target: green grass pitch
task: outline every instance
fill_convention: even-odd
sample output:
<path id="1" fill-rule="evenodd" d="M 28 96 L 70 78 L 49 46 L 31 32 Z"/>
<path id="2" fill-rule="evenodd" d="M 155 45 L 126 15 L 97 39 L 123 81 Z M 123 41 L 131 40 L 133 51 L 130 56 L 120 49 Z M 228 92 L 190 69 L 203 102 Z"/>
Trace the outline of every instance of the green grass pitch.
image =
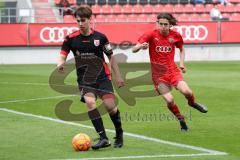
<path id="1" fill-rule="evenodd" d="M 71 96 L 56 92 L 49 87 L 49 77 L 54 69 L 55 65 L 0 65 L 0 159 L 9 159 L 14 160 L 25 159 L 79 159 L 83 158 L 87 159 L 117 159 L 118 156 L 124 159 L 148 159 L 193 160 L 236 160 L 240 159 L 239 145 L 240 145 L 239 135 L 240 131 L 240 97 L 240 62 L 187 62 L 186 66 L 188 70 L 184 77 L 195 94 L 196 100 L 208 106 L 209 110 L 208 114 L 203 114 L 189 107 L 183 96 L 175 90 L 172 92 L 176 102 L 180 107 L 181 111 L 185 116 L 190 130 L 186 133 L 182 133 L 178 123 L 169 112 L 161 97 L 151 94 L 146 97 L 143 92 L 154 93 L 148 72 L 150 68 L 148 64 L 136 64 L 120 65 L 121 69 L 127 79 L 126 83 L 128 90 L 123 88 L 116 91 L 119 101 L 118 105 L 121 111 L 123 126 L 126 133 L 124 147 L 120 149 L 108 148 L 97 151 L 90 150 L 86 152 L 75 152 L 72 148 L 71 143 L 72 137 L 78 133 L 86 133 L 93 139 L 98 137 L 94 129 L 87 126 L 92 126 L 89 120 L 81 121 L 75 121 L 71 123 L 63 121 L 57 121 L 58 118 L 55 112 L 56 104 L 63 100 L 72 100 L 71 112 L 75 114 L 86 112 L 86 108 L 84 104 L 79 101 L 79 96 Z M 156 139 L 194 146 L 226 153 L 228 155 L 209 155 L 203 151 L 166 144 L 154 141 Z M 105 128 L 112 131 L 114 128 L 108 115 L 106 113 L 103 117 Z M 66 83 L 76 84 L 75 70 L 65 80 Z M 136 104 L 133 103 L 133 92 L 143 94 L 136 97 Z M 112 144 L 114 135 L 112 132 L 107 132 Z M 135 136 L 145 136 L 147 139 Z M 135 86 L 136 82 L 141 85 Z M 136 78 L 135 82 L 130 80 Z"/>

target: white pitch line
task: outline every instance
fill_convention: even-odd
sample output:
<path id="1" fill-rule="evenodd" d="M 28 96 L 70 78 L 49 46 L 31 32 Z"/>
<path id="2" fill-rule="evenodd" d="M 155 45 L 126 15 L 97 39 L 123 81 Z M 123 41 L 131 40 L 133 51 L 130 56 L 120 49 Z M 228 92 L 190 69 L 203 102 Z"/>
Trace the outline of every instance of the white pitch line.
<path id="1" fill-rule="evenodd" d="M 46 83 L 36 83 L 22 82 L 0 82 L 0 84 L 5 84 L 10 85 L 8 84 L 15 85 L 35 85 L 42 86 L 40 85 L 47 86 L 50 84 Z"/>
<path id="2" fill-rule="evenodd" d="M 148 155 L 136 156 L 132 156 L 116 157 L 107 157 L 91 158 L 87 158 L 71 159 L 57 159 L 60 160 L 110 160 L 114 159 L 112 160 L 119 159 L 141 159 L 145 158 L 143 159 L 150 158 L 160 158 L 175 157 L 191 157 L 206 156 L 210 156 L 213 154 L 207 153 L 201 153 L 197 154 L 175 154 L 163 155 L 165 154 L 161 155 Z M 54 158 L 53 160 L 55 160 Z"/>
<path id="3" fill-rule="evenodd" d="M 24 82 L 0 82 L 0 84 L 15 85 L 26 85 L 41 86 L 49 86 L 50 84 L 48 83 L 38 83 Z M 75 84 L 65 83 L 61 85 L 59 84 L 51 84 L 52 86 L 62 86 L 73 85 L 77 85 Z"/>
<path id="4" fill-rule="evenodd" d="M 4 101 L 0 102 L 0 104 L 12 103 L 23 102 L 33 101 L 40 100 L 55 99 L 66 97 L 72 97 L 77 95 L 66 95 L 64 96 L 57 96 L 47 97 L 37 98 L 31 99 L 17 100 Z"/>
<path id="5" fill-rule="evenodd" d="M 227 153 L 214 150 L 207 149 L 205 148 L 197 147 L 189 145 L 172 142 L 159 139 L 145 136 L 131 133 L 125 132 L 124 131 L 124 135 L 128 135 L 127 136 L 136 138 L 146 140 L 155 142 L 169 145 L 174 146 L 181 148 L 185 148 L 199 151 L 204 152 L 206 152 L 203 154 L 214 155 L 227 155 Z M 20 112 L 4 108 L 0 108 L 1 111 L 3 111 L 20 115 L 31 117 L 33 117 L 46 120 L 53 121 L 59 123 L 61 123 L 75 126 L 79 126 L 85 128 L 94 129 L 93 127 L 86 125 L 76 123 L 72 122 L 64 121 L 62 120 L 49 117 L 42 116 L 40 115 L 36 115 L 28 113 Z M 114 130 L 106 129 L 107 132 L 115 133 L 115 131 Z"/>

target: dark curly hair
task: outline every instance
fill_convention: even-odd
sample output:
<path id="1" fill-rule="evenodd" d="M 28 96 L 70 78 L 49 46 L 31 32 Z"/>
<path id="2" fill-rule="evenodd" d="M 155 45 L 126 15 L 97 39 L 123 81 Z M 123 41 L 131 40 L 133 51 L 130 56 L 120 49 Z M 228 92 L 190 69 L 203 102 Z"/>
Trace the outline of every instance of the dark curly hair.
<path id="1" fill-rule="evenodd" d="M 170 25 L 177 25 L 177 21 L 175 17 L 173 17 L 173 15 L 169 13 L 160 13 L 157 17 L 157 21 L 159 21 L 159 19 L 167 19 L 168 20 Z"/>
<path id="2" fill-rule="evenodd" d="M 81 6 L 75 11 L 73 15 L 74 15 L 75 19 L 77 17 L 84 18 L 88 18 L 89 19 L 92 15 L 92 11 L 90 7 L 86 5 L 83 5 Z"/>

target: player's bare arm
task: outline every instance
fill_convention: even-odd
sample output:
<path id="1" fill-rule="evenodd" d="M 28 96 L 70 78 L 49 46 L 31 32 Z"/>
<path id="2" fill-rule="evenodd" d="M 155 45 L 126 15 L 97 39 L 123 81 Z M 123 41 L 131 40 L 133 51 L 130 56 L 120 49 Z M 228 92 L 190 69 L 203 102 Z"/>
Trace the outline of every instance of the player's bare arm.
<path id="1" fill-rule="evenodd" d="M 185 54 L 185 50 L 183 46 L 181 49 L 180 47 L 180 64 L 179 68 L 181 69 L 182 73 L 186 73 L 186 68 L 184 64 Z"/>
<path id="2" fill-rule="evenodd" d="M 60 55 L 60 56 L 57 63 L 57 68 L 59 72 L 63 72 L 64 70 L 64 65 L 66 61 L 67 57 L 67 56 L 64 55 Z"/>
<path id="3" fill-rule="evenodd" d="M 110 55 L 111 56 L 108 56 L 110 63 L 112 69 L 115 75 L 117 87 L 119 88 L 124 86 L 124 81 L 121 75 L 120 70 L 118 66 L 118 64 L 115 59 L 114 56 Z"/>
<path id="4" fill-rule="evenodd" d="M 145 42 L 144 43 L 140 44 L 142 43 L 138 43 L 132 48 L 132 52 L 135 53 L 142 49 L 147 49 L 149 46 L 149 44 Z"/>

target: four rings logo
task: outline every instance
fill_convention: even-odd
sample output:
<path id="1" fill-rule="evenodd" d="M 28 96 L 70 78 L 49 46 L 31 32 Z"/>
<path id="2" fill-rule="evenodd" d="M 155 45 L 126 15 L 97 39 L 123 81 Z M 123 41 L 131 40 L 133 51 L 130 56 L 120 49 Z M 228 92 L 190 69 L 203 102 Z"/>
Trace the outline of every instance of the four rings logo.
<path id="1" fill-rule="evenodd" d="M 40 38 L 43 42 L 48 43 L 56 43 L 63 42 L 66 35 L 67 35 L 79 29 L 76 27 L 44 27 L 40 32 Z M 173 29 L 180 33 L 183 36 L 183 40 L 196 41 L 196 40 L 201 41 L 205 40 L 207 38 L 208 34 L 208 30 L 204 25 L 200 25 L 196 26 L 192 25 L 186 26 L 187 25 L 183 25 L 179 26 L 173 27 L 175 28 Z"/>
<path id="2" fill-rule="evenodd" d="M 172 47 L 170 46 L 156 46 L 155 50 L 157 53 L 162 52 L 168 53 L 172 51 Z"/>
<path id="3" fill-rule="evenodd" d="M 49 27 L 44 27 L 40 32 L 40 38 L 43 42 L 48 43 L 52 43 L 50 42 L 56 43 L 63 42 L 66 35 L 67 35 L 79 29 L 76 27 L 51 27 L 53 28 Z"/>
<path id="4" fill-rule="evenodd" d="M 173 28 L 183 36 L 183 40 L 188 40 L 192 41 L 197 40 L 201 41 L 206 39 L 208 35 L 208 30 L 205 26 L 201 25 L 196 26 L 192 25 L 186 26 L 187 25 L 183 25 L 181 26 L 177 26 Z"/>

